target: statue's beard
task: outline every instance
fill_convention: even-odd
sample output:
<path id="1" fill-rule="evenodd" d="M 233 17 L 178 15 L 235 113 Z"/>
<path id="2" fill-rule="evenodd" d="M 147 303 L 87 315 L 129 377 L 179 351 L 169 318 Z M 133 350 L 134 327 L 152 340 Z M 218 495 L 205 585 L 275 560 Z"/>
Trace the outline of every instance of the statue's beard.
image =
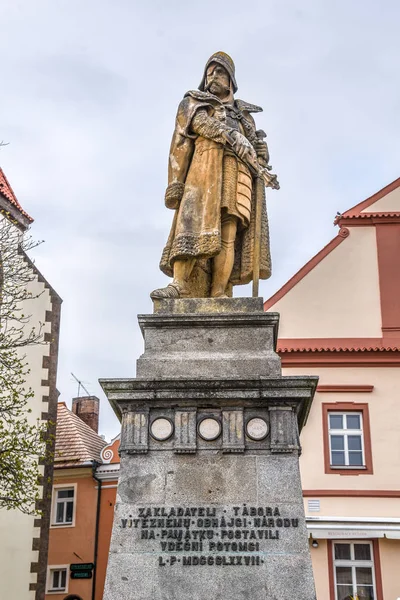
<path id="1" fill-rule="evenodd" d="M 220 95 L 224 96 L 229 94 L 230 92 L 230 87 L 227 86 L 219 82 L 216 81 L 212 81 L 206 85 L 206 91 L 210 91 L 212 94 L 216 95 Z"/>

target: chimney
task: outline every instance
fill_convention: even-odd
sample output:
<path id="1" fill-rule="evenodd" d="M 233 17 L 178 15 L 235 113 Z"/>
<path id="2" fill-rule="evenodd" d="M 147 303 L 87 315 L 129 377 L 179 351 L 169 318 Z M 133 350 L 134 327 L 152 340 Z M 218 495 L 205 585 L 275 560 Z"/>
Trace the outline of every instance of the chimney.
<path id="1" fill-rule="evenodd" d="M 99 399 L 95 396 L 83 396 L 81 397 L 73 398 L 72 403 L 72 412 L 76 415 L 89 426 L 98 434 L 99 410 Z"/>

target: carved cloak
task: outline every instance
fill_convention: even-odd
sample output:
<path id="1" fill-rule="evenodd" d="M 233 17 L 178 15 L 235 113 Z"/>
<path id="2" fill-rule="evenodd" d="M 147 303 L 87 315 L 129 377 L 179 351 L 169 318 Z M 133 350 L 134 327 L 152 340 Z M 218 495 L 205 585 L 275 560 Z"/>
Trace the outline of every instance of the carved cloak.
<path id="1" fill-rule="evenodd" d="M 207 108 L 209 116 L 213 116 L 219 111 L 223 110 L 223 105 L 218 98 L 207 92 L 191 91 L 185 95 L 178 108 L 175 128 L 170 148 L 168 178 L 168 186 L 165 196 L 166 207 L 176 210 L 169 237 L 160 262 L 160 270 L 169 276 L 173 277 L 173 263 L 175 259 L 202 258 L 211 258 L 219 253 L 221 246 L 221 203 L 223 180 L 223 166 L 224 144 L 195 134 L 190 130 L 193 117 L 200 108 Z M 253 186 L 250 225 L 245 228 L 239 226 L 235 244 L 235 260 L 230 282 L 235 285 L 251 282 L 253 275 L 254 226 L 256 200 L 262 201 L 261 249 L 260 278 L 267 279 L 271 273 L 271 264 L 265 195 L 260 199 L 256 198 L 256 181 L 253 177 Z M 249 113 L 260 109 L 237 99 L 234 107 L 239 108 L 248 122 L 253 125 L 253 121 Z"/>

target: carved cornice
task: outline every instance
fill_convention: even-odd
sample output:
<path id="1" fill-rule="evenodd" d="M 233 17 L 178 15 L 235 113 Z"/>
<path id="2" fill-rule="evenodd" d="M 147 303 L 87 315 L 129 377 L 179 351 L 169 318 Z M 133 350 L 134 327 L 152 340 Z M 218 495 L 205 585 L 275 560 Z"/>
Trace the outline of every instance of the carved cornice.
<path id="1" fill-rule="evenodd" d="M 227 407 L 263 407 L 286 404 L 295 408 L 300 431 L 306 422 L 317 383 L 319 377 L 309 376 L 290 376 L 286 377 L 247 379 L 235 378 L 222 380 L 214 379 L 197 379 L 193 380 L 184 378 L 151 380 L 145 378 L 100 380 L 101 385 L 120 421 L 124 410 L 139 410 L 145 406 L 152 408 L 163 408 L 172 404 L 178 407 L 186 408 L 190 406 L 204 406 L 220 409 Z"/>

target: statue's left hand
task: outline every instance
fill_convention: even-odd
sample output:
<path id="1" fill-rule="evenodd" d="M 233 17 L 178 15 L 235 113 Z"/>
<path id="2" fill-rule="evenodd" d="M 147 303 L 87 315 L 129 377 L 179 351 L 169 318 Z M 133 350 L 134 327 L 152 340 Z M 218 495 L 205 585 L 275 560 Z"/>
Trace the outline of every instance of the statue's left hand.
<path id="1" fill-rule="evenodd" d="M 267 143 L 261 140 L 257 140 L 254 144 L 254 146 L 257 156 L 261 158 L 267 163 L 269 163 L 269 153 Z"/>

